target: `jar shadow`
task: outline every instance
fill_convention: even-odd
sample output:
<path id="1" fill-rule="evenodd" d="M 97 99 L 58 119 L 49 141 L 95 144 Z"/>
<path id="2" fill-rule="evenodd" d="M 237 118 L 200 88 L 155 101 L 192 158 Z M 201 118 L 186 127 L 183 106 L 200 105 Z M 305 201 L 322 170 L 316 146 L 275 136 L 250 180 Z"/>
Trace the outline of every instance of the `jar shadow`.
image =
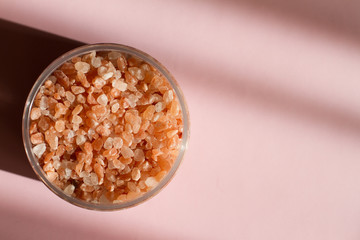
<path id="1" fill-rule="evenodd" d="M 6 171 L 27 177 L 37 179 L 27 159 L 23 145 L 21 127 L 22 129 L 22 118 L 25 101 L 35 81 L 46 66 L 63 53 L 84 44 L 79 42 L 31 28 L 0 19 L 0 30 L 2 34 L 0 41 L 1 58 L 0 59 L 0 70 L 1 74 L 0 81 L 0 111 L 1 115 L 0 122 L 0 130 L 1 134 L 0 143 L 0 151 L 2 155 L 0 159 L 0 170 Z"/>

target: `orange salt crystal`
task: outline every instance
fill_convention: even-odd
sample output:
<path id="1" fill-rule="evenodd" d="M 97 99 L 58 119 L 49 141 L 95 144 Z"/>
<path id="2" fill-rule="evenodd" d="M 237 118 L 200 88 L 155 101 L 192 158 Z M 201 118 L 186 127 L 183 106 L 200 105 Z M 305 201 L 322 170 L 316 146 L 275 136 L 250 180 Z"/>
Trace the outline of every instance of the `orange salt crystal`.
<path id="1" fill-rule="evenodd" d="M 88 63 L 79 61 L 80 62 L 76 62 L 75 64 L 75 68 L 78 72 L 87 73 L 90 69 L 90 65 Z"/>
<path id="2" fill-rule="evenodd" d="M 44 138 L 42 134 L 43 133 L 34 133 L 36 134 L 32 134 L 30 138 L 31 143 L 33 144 L 37 144 L 42 143 L 44 142 Z"/>
<path id="3" fill-rule="evenodd" d="M 45 164 L 49 162 L 50 162 L 50 161 L 53 157 L 55 154 L 55 152 L 49 152 L 51 153 L 47 153 L 44 158 L 44 162 Z"/>
<path id="4" fill-rule="evenodd" d="M 72 112 L 72 115 L 77 115 L 83 110 L 83 106 L 79 104 L 79 105 L 76 106 Z"/>
<path id="5" fill-rule="evenodd" d="M 60 157 L 65 153 L 66 149 L 64 145 L 59 145 L 57 151 L 56 149 L 56 153 L 55 154 Z"/>
<path id="6" fill-rule="evenodd" d="M 55 122 L 55 129 L 57 132 L 61 132 L 65 130 L 65 121 L 63 120 L 59 120 Z"/>
<path id="7" fill-rule="evenodd" d="M 60 70 L 57 70 L 53 72 L 54 75 L 57 79 L 60 84 L 67 89 L 68 87 L 69 89 L 70 84 L 69 79 L 66 75 L 65 73 Z"/>
<path id="8" fill-rule="evenodd" d="M 140 179 L 141 175 L 140 169 L 136 167 L 132 169 L 131 176 L 134 181 L 138 181 Z"/>
<path id="9" fill-rule="evenodd" d="M 89 154 L 93 152 L 93 148 L 91 143 L 90 142 L 86 142 L 84 145 L 84 150 L 86 154 Z"/>
<path id="10" fill-rule="evenodd" d="M 76 95 L 82 93 L 86 92 L 85 91 L 85 89 L 83 87 L 79 86 L 71 86 L 71 91 Z"/>
<path id="11" fill-rule="evenodd" d="M 40 118 L 41 114 L 41 110 L 38 108 L 33 108 L 30 113 L 30 119 L 32 120 L 36 120 Z"/>
<path id="12" fill-rule="evenodd" d="M 100 151 L 103 146 L 103 140 L 100 138 L 99 138 L 95 140 L 92 144 L 94 150 L 99 151 Z"/>
<path id="13" fill-rule="evenodd" d="M 91 86 L 87 79 L 85 74 L 83 73 L 85 72 L 80 72 L 80 70 L 77 74 L 77 80 L 81 83 L 83 87 L 88 88 Z"/>
<path id="14" fill-rule="evenodd" d="M 55 179 L 58 177 L 58 173 L 50 171 L 48 172 L 46 172 L 48 180 L 52 182 L 56 180 Z"/>

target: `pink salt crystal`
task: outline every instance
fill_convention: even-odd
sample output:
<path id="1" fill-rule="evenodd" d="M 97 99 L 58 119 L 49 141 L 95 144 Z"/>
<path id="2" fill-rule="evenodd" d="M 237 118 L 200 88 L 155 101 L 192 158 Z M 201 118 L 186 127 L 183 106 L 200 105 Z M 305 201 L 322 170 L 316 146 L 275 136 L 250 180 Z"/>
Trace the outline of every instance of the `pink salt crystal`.
<path id="1" fill-rule="evenodd" d="M 40 102 L 39 106 L 41 110 L 46 110 L 49 106 L 48 101 L 48 97 L 44 96 L 42 96 Z"/>
<path id="2" fill-rule="evenodd" d="M 53 73 L 59 83 L 66 88 L 70 87 L 69 86 L 69 78 L 60 70 L 55 70 Z"/>
<path id="3" fill-rule="evenodd" d="M 108 97 L 104 94 L 102 94 L 97 98 L 97 102 L 101 105 L 106 106 L 108 102 Z"/>
<path id="4" fill-rule="evenodd" d="M 71 90 L 75 95 L 80 94 L 85 92 L 85 89 L 83 87 L 79 86 L 71 86 Z"/>
<path id="5" fill-rule="evenodd" d="M 98 89 L 99 89 L 103 88 L 106 84 L 106 82 L 102 77 L 98 76 L 96 76 L 93 80 L 92 82 L 94 87 Z"/>
<path id="6" fill-rule="evenodd" d="M 48 80 L 52 82 L 52 83 L 56 83 L 56 79 L 57 80 L 55 76 L 52 75 L 48 77 Z"/>
<path id="7" fill-rule="evenodd" d="M 163 112 L 159 112 L 155 114 L 152 120 L 152 122 L 157 122 L 162 115 L 163 117 L 164 113 Z"/>
<path id="8" fill-rule="evenodd" d="M 130 107 L 134 108 L 136 105 L 136 101 L 137 103 L 138 99 L 134 94 L 130 94 L 126 99 L 126 100 L 130 106 Z"/>
<path id="9" fill-rule="evenodd" d="M 32 134 L 30 138 L 32 144 L 39 144 L 44 142 L 44 139 L 42 133 L 34 133 L 36 134 Z"/>
<path id="10" fill-rule="evenodd" d="M 134 182 L 128 182 L 127 185 L 128 189 L 129 187 L 130 192 L 139 192 L 139 190 Z"/>
<path id="11" fill-rule="evenodd" d="M 115 176 L 109 168 L 105 171 L 105 176 L 107 179 L 108 180 L 111 182 L 115 182 L 116 181 L 116 177 Z"/>
<path id="12" fill-rule="evenodd" d="M 77 115 L 73 115 L 72 119 L 72 123 L 76 124 L 80 124 L 82 122 L 82 118 L 81 117 Z"/>
<path id="13" fill-rule="evenodd" d="M 100 138 L 99 138 L 95 140 L 92 144 L 94 150 L 99 151 L 100 151 L 103 145 L 103 140 Z"/>
<path id="14" fill-rule="evenodd" d="M 160 112 L 165 108 L 165 104 L 161 102 L 158 102 L 155 106 L 155 110 L 156 112 Z"/>
<path id="15" fill-rule="evenodd" d="M 156 177 L 148 177 L 145 181 L 145 185 L 150 188 L 154 188 L 158 183 L 156 179 L 154 178 Z"/>
<path id="16" fill-rule="evenodd" d="M 39 144 L 34 147 L 33 148 L 33 153 L 34 153 L 36 157 L 40 159 L 41 157 L 44 153 L 46 149 L 46 144 L 44 143 L 40 143 L 42 144 Z"/>
<path id="17" fill-rule="evenodd" d="M 113 76 L 115 74 L 112 72 L 106 72 L 103 76 L 102 74 L 102 78 L 105 80 L 107 80 Z"/>
<path id="18" fill-rule="evenodd" d="M 104 170 L 103 166 L 100 165 L 102 164 L 96 163 L 94 165 L 94 172 L 97 174 L 98 178 L 98 179 L 102 179 L 104 176 Z"/>
<path id="19" fill-rule="evenodd" d="M 55 126 L 54 126 L 56 131 L 59 132 L 61 132 L 65 130 L 65 121 L 63 120 L 59 120 L 55 122 Z"/>
<path id="20" fill-rule="evenodd" d="M 101 66 L 101 58 L 99 57 L 94 57 L 91 61 L 92 66 L 95 68 L 97 68 Z"/>
<path id="21" fill-rule="evenodd" d="M 107 110 L 105 106 L 99 105 L 94 105 L 96 106 L 92 106 L 92 108 L 91 108 L 93 112 L 94 112 L 96 116 L 100 118 L 100 117 L 104 116 L 107 112 Z"/>
<path id="22" fill-rule="evenodd" d="M 46 173 L 47 175 L 48 180 L 52 182 L 56 180 L 55 179 L 58 177 L 58 173 L 50 171 Z"/>
<path id="23" fill-rule="evenodd" d="M 100 66 L 97 70 L 99 76 L 104 76 L 102 75 L 106 74 L 107 70 L 108 69 L 104 66 Z"/>
<path id="24" fill-rule="evenodd" d="M 55 106 L 55 116 L 56 118 L 60 117 L 60 116 L 65 114 L 67 109 L 64 104 L 60 103 L 57 103 Z"/>
<path id="25" fill-rule="evenodd" d="M 65 168 L 65 174 L 64 178 L 67 179 L 69 179 L 71 177 L 72 171 L 71 169 L 67 168 Z"/>
<path id="26" fill-rule="evenodd" d="M 52 171 L 54 170 L 52 162 L 47 162 L 43 167 L 43 169 L 45 172 Z"/>
<path id="27" fill-rule="evenodd" d="M 93 186 L 93 184 L 92 180 L 90 176 L 84 176 L 83 179 L 84 184 L 85 184 L 89 186 Z"/>
<path id="28" fill-rule="evenodd" d="M 142 190 L 146 188 L 145 181 L 144 180 L 140 180 L 138 184 L 138 188 Z"/>
<path id="29" fill-rule="evenodd" d="M 116 79 L 117 79 L 121 78 L 122 74 L 121 71 L 117 70 L 116 70 L 113 77 Z"/>
<path id="30" fill-rule="evenodd" d="M 134 154 L 134 160 L 138 162 L 141 162 L 145 160 L 145 156 L 143 150 L 141 149 L 135 149 Z"/>
<path id="31" fill-rule="evenodd" d="M 67 100 L 65 100 L 64 103 L 65 107 L 68 108 L 71 106 L 71 102 Z"/>
<path id="32" fill-rule="evenodd" d="M 79 104 L 79 105 L 76 106 L 72 112 L 72 115 L 77 115 L 83 110 L 83 106 Z"/>
<path id="33" fill-rule="evenodd" d="M 121 150 L 121 154 L 122 154 L 124 158 L 130 158 L 134 156 L 134 152 L 128 147 L 126 146 L 122 146 Z"/>
<path id="34" fill-rule="evenodd" d="M 92 172 L 90 175 L 90 178 L 92 185 L 97 185 L 98 183 L 98 177 L 96 173 Z"/>
<path id="35" fill-rule="evenodd" d="M 64 189 L 64 193 L 68 195 L 72 195 L 74 193 L 75 187 L 74 185 L 70 184 Z"/>
<path id="36" fill-rule="evenodd" d="M 88 88 L 90 87 L 90 84 L 87 79 L 85 74 L 82 72 L 78 72 L 77 74 L 77 78 L 80 83 L 81 83 L 83 87 Z"/>
<path id="37" fill-rule="evenodd" d="M 113 143 L 114 139 L 111 137 L 109 137 L 105 140 L 103 148 L 104 147 L 106 149 L 111 149 L 113 147 Z"/>
<path id="38" fill-rule="evenodd" d="M 83 135 L 78 135 L 76 138 L 76 143 L 77 145 L 81 145 L 85 143 L 86 141 L 86 137 Z"/>
<path id="39" fill-rule="evenodd" d="M 108 165 L 109 169 L 117 169 L 121 171 L 122 170 L 126 167 L 125 166 L 121 161 L 117 160 L 112 160 L 114 161 L 109 161 Z"/>
<path id="40" fill-rule="evenodd" d="M 155 179 L 159 182 L 166 176 L 168 172 L 166 171 L 160 171 L 155 177 Z"/>
<path id="41" fill-rule="evenodd" d="M 67 100 L 72 103 L 75 101 L 75 95 L 69 91 L 66 91 L 65 94 Z"/>
<path id="42" fill-rule="evenodd" d="M 119 103 L 116 103 L 112 105 L 111 110 L 114 114 L 115 113 L 119 110 L 120 106 Z"/>
<path id="43" fill-rule="evenodd" d="M 79 130 L 79 126 L 80 127 L 78 123 L 74 123 L 72 126 L 72 129 L 75 131 Z"/>
<path id="44" fill-rule="evenodd" d="M 32 122 L 30 125 L 29 132 L 31 134 L 38 132 L 37 131 L 37 123 L 36 122 Z"/>
<path id="45" fill-rule="evenodd" d="M 125 181 L 121 179 L 117 179 L 115 183 L 116 183 L 117 186 L 121 186 L 125 184 Z"/>
<path id="46" fill-rule="evenodd" d="M 84 62 L 79 62 L 75 63 L 75 68 L 76 70 L 81 72 L 86 73 L 90 70 L 90 65 L 88 63 Z"/>
<path id="47" fill-rule="evenodd" d="M 168 103 L 172 102 L 173 98 L 173 91 L 171 90 L 169 90 L 165 92 L 163 96 L 163 100 L 166 104 L 170 104 Z"/>
<path id="48" fill-rule="evenodd" d="M 122 138 L 118 137 L 114 137 L 113 142 L 113 144 L 114 148 L 119 149 L 122 147 L 123 143 L 123 142 Z"/>
<path id="49" fill-rule="evenodd" d="M 115 79 L 114 81 L 113 79 L 112 86 L 113 87 L 123 92 L 124 91 L 127 89 L 127 83 L 124 82 L 119 79 Z"/>
<path id="50" fill-rule="evenodd" d="M 180 110 L 180 107 L 177 101 L 172 101 L 170 109 L 170 114 L 173 116 L 177 116 Z"/>
<path id="51" fill-rule="evenodd" d="M 152 119 L 155 112 L 155 106 L 153 105 L 149 105 L 143 113 L 143 118 L 149 120 L 151 120 Z"/>
<path id="52" fill-rule="evenodd" d="M 103 136 L 109 136 L 111 133 L 110 129 L 104 126 L 104 125 L 100 125 L 96 128 L 96 132 Z"/>
<path id="53" fill-rule="evenodd" d="M 78 94 L 80 95 L 77 95 L 76 99 L 78 103 L 84 104 L 86 101 L 86 99 L 82 94 Z"/>
<path id="54" fill-rule="evenodd" d="M 45 139 L 46 141 L 49 145 L 51 149 L 56 150 L 58 146 L 58 138 L 55 133 L 53 128 L 51 127 L 50 129 L 45 132 Z"/>
<path id="55" fill-rule="evenodd" d="M 41 114 L 41 110 L 38 108 L 34 107 L 34 109 L 33 107 L 30 113 L 30 119 L 32 120 L 36 120 L 40 118 Z"/>
<path id="56" fill-rule="evenodd" d="M 131 133 L 127 132 L 123 132 L 122 135 L 122 137 L 124 145 L 130 146 L 132 143 L 133 139 L 133 135 Z"/>
<path id="57" fill-rule="evenodd" d="M 125 126 L 125 132 L 130 133 L 134 132 L 132 131 L 132 127 L 130 123 L 126 123 Z"/>
<path id="58" fill-rule="evenodd" d="M 134 181 L 138 181 L 139 180 L 141 176 L 141 172 L 140 172 L 139 168 L 135 167 L 132 169 L 131 176 Z"/>
<path id="59" fill-rule="evenodd" d="M 178 130 L 171 130 L 167 132 L 167 136 L 168 138 L 172 138 L 174 136 L 178 133 Z"/>
<path id="60" fill-rule="evenodd" d="M 121 57 L 123 55 L 119 52 L 112 51 L 108 53 L 108 56 L 109 60 L 114 60 Z"/>

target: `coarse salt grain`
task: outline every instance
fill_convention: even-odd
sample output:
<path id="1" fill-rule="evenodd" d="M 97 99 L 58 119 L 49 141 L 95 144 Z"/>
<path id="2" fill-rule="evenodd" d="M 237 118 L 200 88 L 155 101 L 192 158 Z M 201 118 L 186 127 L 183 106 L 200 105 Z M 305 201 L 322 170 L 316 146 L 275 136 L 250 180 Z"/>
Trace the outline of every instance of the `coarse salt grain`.
<path id="1" fill-rule="evenodd" d="M 72 103 L 75 101 L 75 95 L 69 91 L 66 91 L 65 94 L 67 100 Z"/>
<path id="2" fill-rule="evenodd" d="M 79 86 L 71 86 L 71 88 L 72 92 L 76 95 L 82 93 L 86 92 L 85 91 L 85 89 L 83 87 Z"/>
<path id="3" fill-rule="evenodd" d="M 158 183 L 154 177 L 148 177 L 145 181 L 145 185 L 150 188 L 154 188 Z"/>
<path id="4" fill-rule="evenodd" d="M 75 68 L 76 70 L 81 72 L 86 73 L 90 70 L 90 65 L 88 63 L 84 62 L 79 62 L 75 63 Z"/>
<path id="5" fill-rule="evenodd" d="M 30 138 L 32 144 L 39 144 L 44 142 L 44 139 L 42 133 L 34 133 L 36 134 L 32 134 Z"/>
<path id="6" fill-rule="evenodd" d="M 76 143 L 77 145 L 81 145 L 85 143 L 86 141 L 86 137 L 83 135 L 78 135 L 76 138 Z"/>
<path id="7" fill-rule="evenodd" d="M 74 193 L 75 187 L 74 185 L 70 184 L 65 188 L 64 189 L 64 193 L 68 195 L 72 195 Z"/>
<path id="8" fill-rule="evenodd" d="M 103 147 L 106 149 L 111 149 L 113 147 L 113 143 L 114 139 L 110 137 L 108 137 L 105 141 Z"/>
<path id="9" fill-rule="evenodd" d="M 61 132 L 65 130 L 65 121 L 63 120 L 57 120 L 55 123 L 55 130 L 59 132 Z"/>
<path id="10" fill-rule="evenodd" d="M 101 94 L 97 99 L 97 102 L 101 105 L 106 106 L 108 102 L 108 99 L 106 95 L 105 94 Z"/>
<path id="11" fill-rule="evenodd" d="M 119 79 L 115 79 L 114 81 L 113 79 L 112 86 L 113 87 L 119 90 L 120 91 L 125 91 L 127 88 L 127 83 L 124 82 Z"/>
<path id="12" fill-rule="evenodd" d="M 139 168 L 135 167 L 134 169 L 133 167 L 131 174 L 132 178 L 134 181 L 138 181 L 139 180 L 141 176 L 141 172 L 140 172 Z"/>
<path id="13" fill-rule="evenodd" d="M 36 120 L 40 118 L 41 114 L 41 109 L 35 107 L 35 108 L 32 109 L 30 113 L 30 119 L 32 120 Z"/>
<path id="14" fill-rule="evenodd" d="M 41 158 L 41 157 L 45 151 L 46 149 L 46 144 L 44 143 L 40 143 L 42 144 L 39 144 L 34 147 L 33 148 L 33 152 L 37 158 Z"/>

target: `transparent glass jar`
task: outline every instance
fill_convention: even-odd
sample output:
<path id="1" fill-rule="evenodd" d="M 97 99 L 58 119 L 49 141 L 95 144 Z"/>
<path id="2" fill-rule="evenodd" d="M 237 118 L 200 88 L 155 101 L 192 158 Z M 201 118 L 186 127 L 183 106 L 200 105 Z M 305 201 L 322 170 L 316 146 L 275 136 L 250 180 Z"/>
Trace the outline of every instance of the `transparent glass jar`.
<path id="1" fill-rule="evenodd" d="M 189 116 L 187 106 L 185 102 L 183 94 L 176 81 L 167 69 L 158 61 L 149 55 L 137 49 L 125 45 L 106 43 L 98 44 L 85 45 L 74 49 L 62 55 L 55 60 L 41 73 L 31 90 L 26 101 L 23 115 L 22 126 L 23 141 L 25 150 L 29 161 L 34 171 L 40 180 L 53 192 L 61 198 L 70 203 L 83 208 L 94 210 L 105 211 L 118 210 L 134 206 L 141 203 L 155 195 L 166 186 L 173 177 L 183 159 L 189 138 Z M 30 139 L 29 129 L 30 125 L 30 112 L 36 95 L 38 91 L 48 77 L 65 62 L 77 56 L 81 56 L 92 51 L 100 52 L 103 51 L 115 51 L 134 56 L 141 59 L 156 68 L 169 82 L 177 96 L 181 107 L 183 120 L 183 131 L 181 144 L 179 153 L 172 167 L 168 173 L 159 183 L 156 187 L 137 198 L 123 203 L 95 203 L 89 202 L 73 197 L 67 195 L 59 188 L 47 179 L 45 172 L 44 172 L 32 150 L 32 145 Z"/>

